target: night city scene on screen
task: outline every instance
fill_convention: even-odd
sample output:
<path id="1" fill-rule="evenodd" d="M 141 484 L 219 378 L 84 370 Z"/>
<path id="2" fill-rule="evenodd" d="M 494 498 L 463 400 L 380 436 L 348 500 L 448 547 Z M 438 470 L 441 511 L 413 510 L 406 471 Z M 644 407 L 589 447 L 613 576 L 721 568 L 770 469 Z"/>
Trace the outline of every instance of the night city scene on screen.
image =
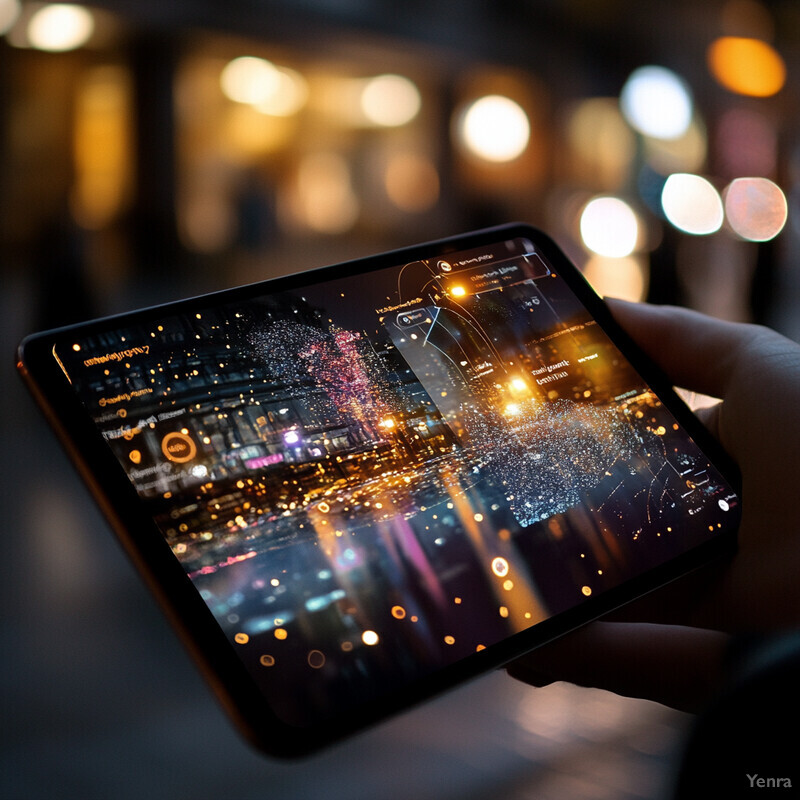
<path id="1" fill-rule="evenodd" d="M 306 725 L 395 691 L 669 560 L 729 528 L 738 499 L 705 456 L 603 332 L 560 276 L 527 239 L 518 238 L 451 254 L 219 305 L 212 304 L 59 343 L 54 354 L 180 563 L 276 713 L 289 724 Z"/>

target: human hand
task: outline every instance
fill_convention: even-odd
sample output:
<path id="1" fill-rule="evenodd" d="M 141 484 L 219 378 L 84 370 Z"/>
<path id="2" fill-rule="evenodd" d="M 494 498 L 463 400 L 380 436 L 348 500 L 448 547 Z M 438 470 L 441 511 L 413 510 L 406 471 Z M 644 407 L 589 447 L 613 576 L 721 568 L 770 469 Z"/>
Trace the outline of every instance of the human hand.
<path id="1" fill-rule="evenodd" d="M 800 540 L 798 536 L 797 481 L 800 471 L 800 346 L 764 327 L 719 321 L 685 309 L 609 301 L 614 317 L 676 384 L 723 400 L 698 415 L 739 465 L 742 476 L 743 512 L 738 549 L 733 559 L 706 567 L 632 604 L 609 618 L 627 621 L 594 623 L 521 659 L 509 667 L 510 674 L 535 685 L 560 679 L 656 700 L 688 710 L 698 707 L 721 677 L 728 633 L 748 633 L 780 630 L 800 626 Z"/>

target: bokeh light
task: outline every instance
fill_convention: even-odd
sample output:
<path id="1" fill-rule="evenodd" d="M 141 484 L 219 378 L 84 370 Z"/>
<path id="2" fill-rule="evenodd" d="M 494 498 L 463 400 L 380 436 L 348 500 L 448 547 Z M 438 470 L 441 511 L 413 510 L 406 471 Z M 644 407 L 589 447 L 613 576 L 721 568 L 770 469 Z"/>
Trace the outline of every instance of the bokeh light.
<path id="1" fill-rule="evenodd" d="M 429 210 L 439 200 L 440 186 L 439 176 L 435 165 L 429 158 L 411 153 L 400 152 L 391 156 L 386 167 L 384 179 L 386 192 L 391 201 L 401 210 L 410 213 L 417 213 Z"/>
<path id="2" fill-rule="evenodd" d="M 53 52 L 63 52 L 76 49 L 84 45 L 91 37 L 94 30 L 94 18 L 91 11 L 81 6 L 69 4 L 50 4 L 42 7 L 33 14 L 28 22 L 27 37 L 31 46 L 41 50 Z"/>
<path id="3" fill-rule="evenodd" d="M 632 208 L 621 199 L 613 197 L 598 197 L 591 200 L 583 209 L 580 219 L 580 232 L 584 245 L 593 252 L 603 256 L 618 258 L 630 255 L 635 249 L 639 234 L 639 227 L 636 215 Z"/>
<path id="4" fill-rule="evenodd" d="M 19 15 L 21 8 L 19 0 L 0 0 L 0 35 L 5 34 L 15 23 Z"/>
<path id="5" fill-rule="evenodd" d="M 392 74 L 384 74 L 368 80 L 361 91 L 360 100 L 361 109 L 367 120 L 376 125 L 387 127 L 395 127 L 405 125 L 416 117 L 421 107 L 421 95 L 415 84 L 404 76 Z"/>
<path id="6" fill-rule="evenodd" d="M 788 204 L 784 193 L 779 186 L 766 178 L 740 178 L 731 182 L 724 192 L 724 203 L 726 219 L 733 231 L 744 239 L 752 241 L 768 241 L 778 235 L 786 224 L 788 213 Z"/>
<path id="7" fill-rule="evenodd" d="M 683 173 L 675 173 L 668 178 L 662 191 L 661 200 L 663 210 L 666 217 L 675 227 L 684 232 L 696 235 L 706 235 L 720 230 L 724 216 L 722 200 L 716 188 L 706 179 L 698 175 Z"/>
<path id="8" fill-rule="evenodd" d="M 330 153 L 313 153 L 303 159 L 298 170 L 293 208 L 296 218 L 305 226 L 320 233 L 333 234 L 345 232 L 354 226 L 360 211 L 360 204 L 352 186 L 350 171 L 347 161 L 341 155 Z"/>
<path id="9" fill-rule="evenodd" d="M 515 160 L 526 150 L 530 136 L 530 123 L 527 115 L 522 107 L 512 99 L 501 95 L 487 95 L 473 102 L 466 110 L 460 120 L 458 131 L 461 141 L 472 154 L 491 162 L 500 163 Z"/>
<path id="10" fill-rule="evenodd" d="M 675 172 L 695 172 L 701 170 L 705 164 L 708 151 L 708 136 L 705 126 L 701 120 L 695 115 L 682 135 L 674 139 L 662 139 L 644 136 L 644 154 L 646 162 L 655 170 L 665 175 Z"/>
<path id="11" fill-rule="evenodd" d="M 777 164 L 778 136 L 774 123 L 765 115 L 752 108 L 735 107 L 724 112 L 720 117 L 716 126 L 714 163 L 718 174 L 730 178 L 751 175 L 773 175 Z"/>
<path id="12" fill-rule="evenodd" d="M 256 104 L 257 110 L 265 114 L 283 117 L 292 115 L 300 111 L 307 101 L 309 92 L 308 83 L 300 73 L 287 67 L 277 66 L 275 70 L 275 81 L 273 85 L 273 90 Z"/>
<path id="13" fill-rule="evenodd" d="M 624 258 L 610 258 L 596 255 L 588 260 L 583 269 L 584 276 L 598 294 L 604 297 L 613 297 L 636 302 L 644 300 L 646 295 L 648 283 L 648 269 L 641 259 L 632 256 Z"/>
<path id="14" fill-rule="evenodd" d="M 220 76 L 220 85 L 225 95 L 230 99 L 236 102 L 257 106 L 264 103 L 268 103 L 271 97 L 277 93 L 281 81 L 278 70 L 271 62 L 261 58 L 250 56 L 242 56 L 232 60 L 224 67 Z"/>
<path id="15" fill-rule="evenodd" d="M 714 78 L 725 88 L 732 92 L 748 96 L 761 97 L 771 96 L 780 91 L 786 81 L 786 67 L 779 53 L 767 43 L 757 39 L 730 36 L 717 38 L 709 47 L 707 55 L 709 69 Z"/>
<path id="16" fill-rule="evenodd" d="M 676 74 L 670 70 L 657 66 L 645 66 L 635 70 L 629 77 L 622 90 L 620 97 L 620 106 L 625 117 L 632 126 L 642 134 L 661 139 L 676 139 L 685 133 L 691 122 L 693 110 L 693 103 L 691 93 L 686 83 Z"/>
<path id="17" fill-rule="evenodd" d="M 635 137 L 620 112 L 616 99 L 599 97 L 582 100 L 571 111 L 567 120 L 566 131 L 569 142 L 582 167 L 600 185 L 611 191 L 624 183 L 635 152 Z"/>

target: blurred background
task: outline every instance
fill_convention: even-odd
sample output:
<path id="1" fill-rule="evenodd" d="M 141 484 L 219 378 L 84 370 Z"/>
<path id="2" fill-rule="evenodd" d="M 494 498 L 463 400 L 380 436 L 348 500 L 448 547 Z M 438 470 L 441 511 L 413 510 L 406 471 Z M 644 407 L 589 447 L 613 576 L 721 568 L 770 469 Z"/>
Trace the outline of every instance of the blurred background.
<path id="1" fill-rule="evenodd" d="M 652 0 L 407 0 L 401 6 L 384 0 L 108 0 L 88 6 L 0 0 L 0 325 L 6 357 L 0 380 L 4 544 L 0 580 L 1 798 L 296 798 L 630 798 L 666 796 L 688 719 L 657 705 L 563 685 L 530 690 L 497 673 L 297 766 L 257 757 L 233 732 L 121 553 L 12 371 L 12 347 L 27 332 L 317 266 L 484 226 L 521 219 L 549 231 L 603 294 L 687 305 L 721 317 L 767 323 L 800 341 L 800 6 L 795 2 Z"/>

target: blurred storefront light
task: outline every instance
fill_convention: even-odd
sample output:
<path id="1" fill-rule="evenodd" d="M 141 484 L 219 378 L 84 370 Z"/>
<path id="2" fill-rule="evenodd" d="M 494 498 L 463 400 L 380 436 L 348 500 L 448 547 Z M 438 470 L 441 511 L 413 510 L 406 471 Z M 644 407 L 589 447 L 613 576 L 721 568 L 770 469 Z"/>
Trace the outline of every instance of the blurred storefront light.
<path id="1" fill-rule="evenodd" d="M 320 233 L 331 234 L 344 233 L 355 225 L 360 212 L 360 203 L 352 185 L 350 171 L 347 162 L 342 156 L 332 153 L 315 153 L 305 156 L 299 167 L 291 207 L 296 220 L 307 228 Z"/>
<path id="2" fill-rule="evenodd" d="M 68 4 L 48 4 L 37 10 L 30 18 L 27 28 L 27 40 L 31 47 L 50 52 L 65 52 L 79 48 L 88 42 L 94 31 L 95 24 L 92 12 L 83 6 Z"/>
<path id="3" fill-rule="evenodd" d="M 567 119 L 566 131 L 569 142 L 579 162 L 579 168 L 600 185 L 610 191 L 622 185 L 628 176 L 635 152 L 635 137 L 620 112 L 619 105 L 615 99 L 597 97 L 581 100 L 572 108 Z"/>
<path id="4" fill-rule="evenodd" d="M 230 99 L 235 102 L 256 106 L 269 102 L 270 98 L 278 92 L 281 81 L 278 70 L 273 63 L 265 59 L 252 56 L 241 56 L 227 63 L 220 76 L 220 83 L 223 93 Z"/>
<path id="5" fill-rule="evenodd" d="M 394 205 L 401 210 L 410 213 L 418 213 L 426 211 L 435 205 L 439 198 L 440 182 L 437 170 L 432 161 L 424 156 L 401 152 L 391 156 L 387 164 L 384 177 L 386 193 Z"/>
<path id="6" fill-rule="evenodd" d="M 266 98 L 256 105 L 257 110 L 271 116 L 291 116 L 297 113 L 303 108 L 307 101 L 309 92 L 308 83 L 304 77 L 298 72 L 289 68 L 280 66 L 276 67 L 277 81 L 273 92 Z"/>
<path id="7" fill-rule="evenodd" d="M 724 216 L 722 200 L 718 191 L 709 181 L 698 175 L 683 173 L 676 173 L 669 176 L 662 191 L 661 200 L 663 211 L 670 223 L 681 231 L 695 235 L 707 235 L 717 232 L 722 225 Z"/>
<path id="8" fill-rule="evenodd" d="M 89 71 L 80 85 L 75 104 L 74 140 L 75 180 L 73 198 L 75 214 L 84 227 L 97 229 L 110 223 L 123 209 L 131 189 L 133 145 L 130 138 L 131 124 L 131 89 L 126 71 L 119 66 L 100 66 Z"/>
<path id="9" fill-rule="evenodd" d="M 606 297 L 613 297 L 636 302 L 641 301 L 645 298 L 648 285 L 648 268 L 641 257 L 631 256 L 620 258 L 611 258 L 603 256 L 595 255 L 585 265 L 583 271 L 585 277 L 599 295 Z"/>
<path id="10" fill-rule="evenodd" d="M 660 139 L 677 139 L 685 133 L 692 121 L 693 103 L 691 93 L 686 83 L 672 71 L 660 66 L 645 66 L 635 70 L 630 76 L 623 87 L 620 97 L 620 106 L 625 117 L 634 129 L 645 135 Z"/>
<path id="11" fill-rule="evenodd" d="M 457 132 L 461 142 L 471 154 L 488 161 L 499 163 L 511 161 L 519 157 L 526 149 L 530 136 L 530 122 L 524 109 L 512 99 L 501 95 L 487 95 L 472 102 L 463 113 L 457 125 Z"/>
<path id="12" fill-rule="evenodd" d="M 582 241 L 587 248 L 598 255 L 614 258 L 621 258 L 630 255 L 636 247 L 639 236 L 639 226 L 636 214 L 627 203 L 617 197 L 597 197 L 588 202 L 581 213 L 580 222 L 580 230 Z"/>
<path id="13" fill-rule="evenodd" d="M 415 118 L 420 111 L 422 100 L 417 86 L 409 79 L 400 75 L 387 74 L 377 76 L 366 81 L 360 94 L 360 104 L 361 110 L 368 121 L 373 124 L 385 127 L 398 127 L 406 124 Z"/>
<path id="14" fill-rule="evenodd" d="M 665 175 L 675 172 L 695 172 L 702 169 L 706 161 L 708 150 L 708 136 L 705 126 L 696 114 L 682 135 L 674 139 L 662 139 L 644 136 L 644 154 L 646 162 L 655 170 Z"/>
<path id="15" fill-rule="evenodd" d="M 767 241 L 776 237 L 785 226 L 788 215 L 788 206 L 786 197 L 781 188 L 767 178 L 738 178 L 731 182 L 723 193 L 726 219 L 732 230 L 742 238 L 751 241 Z"/>
<path id="16" fill-rule="evenodd" d="M 20 14 L 21 6 L 19 0 L 0 0 L 0 35 L 4 34 L 11 29 Z"/>
<path id="17" fill-rule="evenodd" d="M 757 39 L 742 37 L 727 36 L 716 39 L 709 47 L 707 55 L 709 69 L 714 78 L 725 88 L 734 93 L 756 97 L 766 97 L 774 95 L 781 90 L 786 80 L 786 67 L 780 54 L 769 44 Z"/>

